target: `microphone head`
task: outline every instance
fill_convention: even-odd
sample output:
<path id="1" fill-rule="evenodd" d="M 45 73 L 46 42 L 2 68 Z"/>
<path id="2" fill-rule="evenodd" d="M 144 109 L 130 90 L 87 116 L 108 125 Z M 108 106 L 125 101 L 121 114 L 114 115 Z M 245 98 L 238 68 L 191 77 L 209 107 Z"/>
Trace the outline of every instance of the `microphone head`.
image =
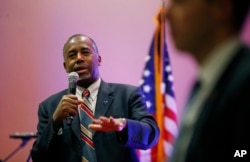
<path id="1" fill-rule="evenodd" d="M 69 82 L 77 82 L 79 80 L 79 76 L 78 73 L 74 72 L 72 72 L 68 74 L 68 78 Z"/>

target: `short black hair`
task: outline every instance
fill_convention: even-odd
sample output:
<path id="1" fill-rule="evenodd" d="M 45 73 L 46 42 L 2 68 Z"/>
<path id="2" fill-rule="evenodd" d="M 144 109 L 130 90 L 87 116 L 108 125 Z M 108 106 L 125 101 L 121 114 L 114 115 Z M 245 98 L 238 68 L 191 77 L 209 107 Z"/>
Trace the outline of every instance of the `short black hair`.
<path id="1" fill-rule="evenodd" d="M 95 49 L 97 54 L 99 55 L 99 51 L 96 43 L 92 38 L 84 34 L 75 34 L 71 36 L 70 36 L 66 42 L 63 47 L 63 54 L 64 56 L 65 48 L 66 44 L 72 39 L 76 37 L 85 37 L 89 38 L 92 43 L 93 43 L 94 49 Z"/>

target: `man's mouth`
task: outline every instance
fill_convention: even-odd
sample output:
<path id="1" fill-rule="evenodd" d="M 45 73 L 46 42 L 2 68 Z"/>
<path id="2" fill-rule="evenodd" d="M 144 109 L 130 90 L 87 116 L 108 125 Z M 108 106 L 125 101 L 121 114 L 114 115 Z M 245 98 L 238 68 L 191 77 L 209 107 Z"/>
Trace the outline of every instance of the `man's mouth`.
<path id="1" fill-rule="evenodd" d="M 89 70 L 85 67 L 81 67 L 83 66 L 74 68 L 74 71 L 78 73 L 78 74 L 83 73 L 85 73 Z"/>

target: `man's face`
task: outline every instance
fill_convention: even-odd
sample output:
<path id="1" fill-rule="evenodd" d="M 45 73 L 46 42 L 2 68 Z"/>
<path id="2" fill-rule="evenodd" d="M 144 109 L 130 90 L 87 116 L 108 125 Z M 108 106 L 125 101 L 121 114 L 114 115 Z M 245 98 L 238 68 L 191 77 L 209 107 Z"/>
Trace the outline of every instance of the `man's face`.
<path id="1" fill-rule="evenodd" d="M 181 50 L 193 53 L 197 53 L 202 48 L 206 48 L 209 41 L 213 34 L 214 21 L 213 16 L 213 6 L 206 0 L 170 0 L 170 4 L 166 8 L 166 19 L 170 27 L 170 31 L 174 41 L 176 47 Z"/>
<path id="2" fill-rule="evenodd" d="M 78 73 L 79 75 L 79 81 L 77 82 L 87 83 L 91 83 L 95 81 L 99 77 L 99 73 L 98 66 L 100 66 L 101 59 L 102 58 L 98 55 L 97 50 L 93 44 L 93 43 L 89 38 L 82 36 L 73 37 L 73 38 L 67 42 L 64 48 L 64 67 L 67 73 L 73 72 L 74 71 Z"/>

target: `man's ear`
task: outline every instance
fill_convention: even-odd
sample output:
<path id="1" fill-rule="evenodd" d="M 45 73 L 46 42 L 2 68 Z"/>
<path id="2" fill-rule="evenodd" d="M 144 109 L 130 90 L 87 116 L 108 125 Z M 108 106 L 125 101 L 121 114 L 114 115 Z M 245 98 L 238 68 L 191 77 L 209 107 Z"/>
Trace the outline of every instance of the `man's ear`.
<path id="1" fill-rule="evenodd" d="M 63 65 L 66 72 L 69 73 L 67 68 L 65 62 L 63 62 Z"/>
<path id="2" fill-rule="evenodd" d="M 101 63 L 102 59 L 100 55 L 98 55 L 98 66 L 101 66 Z"/>

